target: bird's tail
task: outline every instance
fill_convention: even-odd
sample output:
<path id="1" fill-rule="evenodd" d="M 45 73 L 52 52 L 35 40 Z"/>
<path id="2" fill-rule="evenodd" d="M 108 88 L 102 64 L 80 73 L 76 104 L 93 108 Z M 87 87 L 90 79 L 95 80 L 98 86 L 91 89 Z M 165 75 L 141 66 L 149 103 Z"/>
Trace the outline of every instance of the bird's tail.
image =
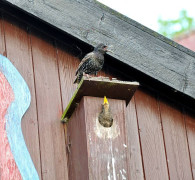
<path id="1" fill-rule="evenodd" d="M 81 80 L 83 76 L 83 73 L 78 73 L 76 78 L 74 82 L 74 85 L 76 82 L 78 85 Z"/>

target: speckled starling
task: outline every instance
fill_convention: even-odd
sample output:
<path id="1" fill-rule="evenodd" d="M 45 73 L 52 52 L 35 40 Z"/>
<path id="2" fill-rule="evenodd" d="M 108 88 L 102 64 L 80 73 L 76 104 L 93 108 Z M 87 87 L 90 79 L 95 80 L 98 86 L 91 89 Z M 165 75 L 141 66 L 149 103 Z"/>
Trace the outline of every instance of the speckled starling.
<path id="1" fill-rule="evenodd" d="M 108 101 L 107 100 L 106 95 L 104 98 L 104 102 L 102 106 L 102 110 L 99 115 L 98 119 L 100 124 L 105 127 L 111 127 L 113 123 L 113 119 L 111 113 Z"/>
<path id="2" fill-rule="evenodd" d="M 75 75 L 77 76 L 74 82 L 75 83 L 79 83 L 82 78 L 83 74 L 83 73 L 88 74 L 93 74 L 97 75 L 97 72 L 101 70 L 103 66 L 104 62 L 104 54 L 108 51 L 107 46 L 102 43 L 96 47 L 95 46 L 94 51 L 89 53 L 84 57 L 79 65 Z"/>

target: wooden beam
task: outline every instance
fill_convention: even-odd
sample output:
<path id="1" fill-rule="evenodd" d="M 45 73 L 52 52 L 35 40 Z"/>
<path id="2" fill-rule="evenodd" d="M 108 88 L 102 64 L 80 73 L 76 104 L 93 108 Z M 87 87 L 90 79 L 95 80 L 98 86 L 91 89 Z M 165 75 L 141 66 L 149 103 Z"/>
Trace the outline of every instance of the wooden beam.
<path id="1" fill-rule="evenodd" d="M 11 4 L 17 7 L 39 19 L 68 34 L 75 37 L 84 42 L 93 46 L 100 42 L 104 42 L 113 46 L 112 52 L 109 55 L 115 58 L 119 61 L 138 70 L 148 76 L 162 83 L 167 85 L 174 90 L 195 99 L 195 53 L 172 41 L 147 28 L 134 21 L 95 1 L 87 1 L 83 0 L 77 1 L 60 0 L 56 1 L 48 0 L 41 1 L 13 0 L 2 0 L 0 4 Z"/>
<path id="2" fill-rule="evenodd" d="M 69 171 L 70 169 L 69 178 L 72 179 L 90 179 L 88 180 L 97 179 L 128 179 L 130 178 L 128 170 L 127 155 L 127 144 L 125 134 L 125 114 L 126 104 L 124 100 L 108 99 L 110 106 L 113 118 L 113 124 L 110 128 L 106 128 L 101 125 L 98 120 L 98 116 L 101 111 L 101 106 L 103 102 L 103 98 L 91 97 L 84 96 L 79 105 L 73 114 L 71 121 L 67 124 L 69 144 L 68 142 L 69 156 Z"/>

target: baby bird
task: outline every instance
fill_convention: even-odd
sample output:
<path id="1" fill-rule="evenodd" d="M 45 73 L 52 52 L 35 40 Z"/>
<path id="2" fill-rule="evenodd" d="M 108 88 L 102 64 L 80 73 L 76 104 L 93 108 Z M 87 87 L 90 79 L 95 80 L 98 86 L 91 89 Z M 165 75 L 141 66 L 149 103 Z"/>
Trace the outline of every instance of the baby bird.
<path id="1" fill-rule="evenodd" d="M 102 106 L 102 110 L 100 114 L 99 115 L 98 119 L 100 124 L 105 127 L 111 127 L 113 123 L 113 119 L 111 114 L 108 101 L 105 95 L 104 97 L 104 102 Z"/>
<path id="2" fill-rule="evenodd" d="M 79 65 L 75 75 L 77 76 L 74 82 L 75 83 L 79 83 L 81 80 L 83 76 L 83 73 L 88 74 L 93 74 L 97 75 L 97 72 L 101 70 L 103 66 L 104 62 L 104 54 L 108 51 L 109 51 L 107 46 L 102 43 L 101 43 L 96 47 L 95 47 L 93 52 L 87 54 L 82 60 Z"/>

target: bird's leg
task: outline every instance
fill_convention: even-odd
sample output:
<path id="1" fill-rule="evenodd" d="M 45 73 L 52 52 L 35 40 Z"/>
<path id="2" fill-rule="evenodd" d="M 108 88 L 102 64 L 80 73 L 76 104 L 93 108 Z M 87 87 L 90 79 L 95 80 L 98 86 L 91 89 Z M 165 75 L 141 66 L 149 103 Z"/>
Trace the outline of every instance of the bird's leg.
<path id="1" fill-rule="evenodd" d="M 88 73 L 87 76 L 88 79 L 92 77 L 91 76 L 90 77 Z"/>
<path id="2" fill-rule="evenodd" d="M 99 76 L 98 75 L 98 74 L 97 70 L 94 75 L 95 75 L 96 77 L 97 75 L 99 79 L 100 77 L 102 81 L 103 80 L 103 76 Z"/>
<path id="3" fill-rule="evenodd" d="M 102 81 L 104 78 L 104 76 L 100 76 L 102 75 L 98 76 L 99 79 L 100 77 Z M 98 73 L 96 71 L 95 75 L 96 77 Z"/>
<path id="4" fill-rule="evenodd" d="M 87 77 L 88 80 L 90 77 L 88 73 L 87 75 L 84 71 L 83 75 Z"/>

